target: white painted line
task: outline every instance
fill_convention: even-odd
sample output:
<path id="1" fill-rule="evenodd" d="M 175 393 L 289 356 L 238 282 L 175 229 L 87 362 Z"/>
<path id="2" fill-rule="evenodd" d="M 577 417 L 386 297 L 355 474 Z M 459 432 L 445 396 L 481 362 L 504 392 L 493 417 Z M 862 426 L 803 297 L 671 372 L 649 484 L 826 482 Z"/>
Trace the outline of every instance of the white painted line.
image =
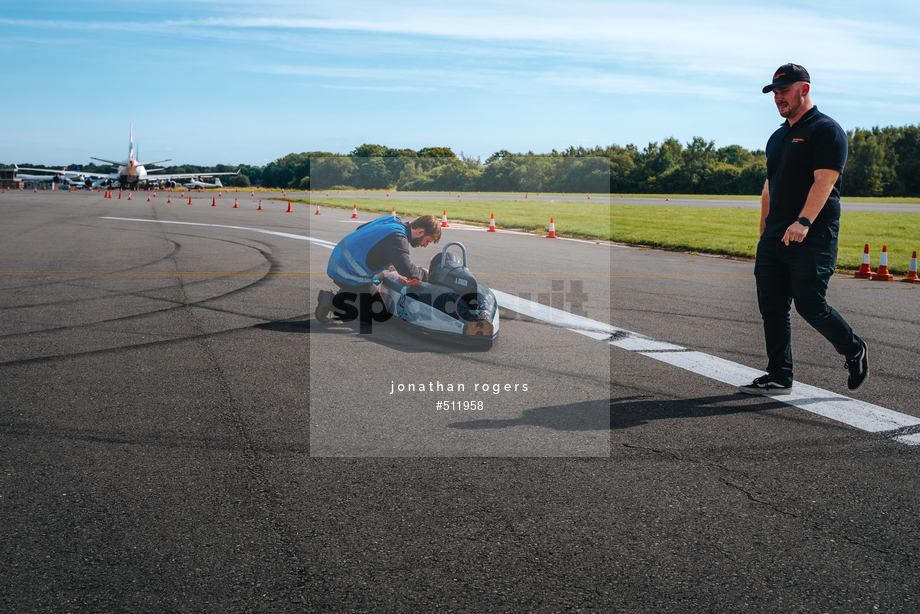
<path id="1" fill-rule="evenodd" d="M 600 340 L 608 338 L 610 344 L 732 386 L 740 386 L 764 374 L 763 371 L 697 351 L 689 351 L 680 346 L 655 340 L 640 334 L 569 313 L 492 289 L 501 306 L 521 314 Z M 871 433 L 879 433 L 920 425 L 920 419 L 795 381 L 791 395 L 769 397 L 776 400 Z M 912 446 L 920 446 L 920 434 L 894 435 L 893 440 Z"/>
<path id="2" fill-rule="evenodd" d="M 653 339 L 640 334 L 492 289 L 500 306 L 525 315 L 613 345 L 732 386 L 742 385 L 763 374 L 763 371 L 700 352 L 687 350 L 683 347 Z M 791 395 L 769 397 L 776 400 L 871 433 L 881 433 L 920 425 L 920 418 L 914 417 L 795 381 Z M 301 235 L 253 228 L 184 222 L 108 217 L 102 219 L 212 227 L 251 231 L 311 242 L 322 247 L 334 248 L 334 243 Z M 893 440 L 912 446 L 920 446 L 920 433 L 892 436 Z"/>
<path id="3" fill-rule="evenodd" d="M 600 340 L 610 339 L 612 335 L 630 333 L 623 329 L 560 310 L 490 288 L 501 306 L 521 314 Z"/>

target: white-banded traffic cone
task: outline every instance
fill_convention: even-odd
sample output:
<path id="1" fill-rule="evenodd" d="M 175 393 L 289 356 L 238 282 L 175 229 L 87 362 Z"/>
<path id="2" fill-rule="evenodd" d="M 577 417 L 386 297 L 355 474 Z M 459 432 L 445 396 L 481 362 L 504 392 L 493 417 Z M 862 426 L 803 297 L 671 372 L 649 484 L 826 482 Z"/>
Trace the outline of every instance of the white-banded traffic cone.
<path id="1" fill-rule="evenodd" d="M 554 222 L 554 218 L 552 216 L 551 218 L 549 229 L 549 231 L 547 235 L 547 238 L 556 238 Z"/>
<path id="2" fill-rule="evenodd" d="M 259 203 L 259 207 L 258 205 L 257 210 L 264 210 L 262 206 L 262 201 L 260 198 Z"/>
<path id="3" fill-rule="evenodd" d="M 441 225 L 441 227 L 449 227 L 446 215 L 446 210 L 443 210 Z"/>
<path id="4" fill-rule="evenodd" d="M 489 229 L 488 227 L 487 233 L 488 232 L 497 232 L 495 226 L 494 213 L 491 214 Z"/>
<path id="5" fill-rule="evenodd" d="M 918 277 L 917 260 L 917 251 L 913 251 L 909 270 L 907 276 L 900 280 L 903 282 L 914 283 L 920 283 L 920 277 Z"/>
<path id="6" fill-rule="evenodd" d="M 353 206 L 353 215 L 350 217 L 353 219 L 357 219 L 358 217 L 357 209 L 355 203 Z"/>
<path id="7" fill-rule="evenodd" d="M 391 215 L 394 218 L 398 217 L 397 216 L 395 209 L 395 205 L 394 207 L 393 205 Z"/>
<path id="8" fill-rule="evenodd" d="M 236 197 L 234 200 L 234 204 L 233 208 L 237 209 L 239 208 L 238 204 L 238 200 Z"/>
<path id="9" fill-rule="evenodd" d="M 894 276 L 889 273 L 887 262 L 888 264 L 887 253 L 887 245 L 883 245 L 882 252 L 880 259 L 880 263 L 876 273 L 872 275 L 871 279 L 877 281 L 892 281 Z"/>
<path id="10" fill-rule="evenodd" d="M 320 206 L 317 202 L 315 214 L 313 215 L 321 215 Z"/>
<path id="11" fill-rule="evenodd" d="M 873 272 L 870 267 L 869 256 L 869 244 L 867 243 L 864 248 L 864 252 L 860 269 L 853 273 L 855 278 L 864 279 L 871 279 Z"/>

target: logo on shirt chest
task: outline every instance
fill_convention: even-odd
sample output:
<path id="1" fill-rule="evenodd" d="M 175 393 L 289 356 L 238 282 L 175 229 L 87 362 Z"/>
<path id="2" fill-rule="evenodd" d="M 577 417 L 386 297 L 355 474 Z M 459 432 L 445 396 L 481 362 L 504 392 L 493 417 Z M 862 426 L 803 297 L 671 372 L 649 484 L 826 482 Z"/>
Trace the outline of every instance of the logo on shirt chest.
<path id="1" fill-rule="evenodd" d="M 791 141 L 791 142 L 796 143 L 802 143 L 804 142 L 804 138 L 793 138 Z"/>

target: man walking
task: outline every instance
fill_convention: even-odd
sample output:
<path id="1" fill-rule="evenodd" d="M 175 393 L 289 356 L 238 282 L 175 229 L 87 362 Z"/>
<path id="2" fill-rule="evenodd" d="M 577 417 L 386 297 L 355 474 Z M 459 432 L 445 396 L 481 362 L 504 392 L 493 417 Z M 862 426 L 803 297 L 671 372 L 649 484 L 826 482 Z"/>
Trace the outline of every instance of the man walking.
<path id="1" fill-rule="evenodd" d="M 791 393 L 793 378 L 790 318 L 790 307 L 793 302 L 799 314 L 829 341 L 846 360 L 849 390 L 855 391 L 864 384 L 868 376 L 867 346 L 836 311 L 827 304 L 825 297 L 829 279 L 835 270 L 839 224 L 841 175 L 847 158 L 847 136 L 837 122 L 817 110 L 810 98 L 810 75 L 801 65 L 785 64 L 776 71 L 771 84 L 763 87 L 763 93 L 772 92 L 778 111 L 786 120 L 767 143 L 767 179 L 761 197 L 760 240 L 756 251 L 755 275 L 759 308 L 762 315 L 768 361 L 767 374 L 738 389 L 743 393 L 775 395 Z"/>

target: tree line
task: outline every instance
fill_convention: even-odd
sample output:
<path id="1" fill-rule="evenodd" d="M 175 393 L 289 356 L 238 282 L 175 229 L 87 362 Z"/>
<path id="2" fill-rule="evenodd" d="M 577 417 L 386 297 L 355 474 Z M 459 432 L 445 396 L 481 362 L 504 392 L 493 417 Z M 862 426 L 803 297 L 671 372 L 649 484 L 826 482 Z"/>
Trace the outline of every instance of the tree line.
<path id="1" fill-rule="evenodd" d="M 241 170 L 240 175 L 221 178 L 224 185 L 308 190 L 337 188 L 442 191 L 501 191 L 622 193 L 759 195 L 766 177 L 766 156 L 763 150 L 748 150 L 738 145 L 716 148 L 715 143 L 698 136 L 685 144 L 672 137 L 639 148 L 634 145 L 585 148 L 575 147 L 543 154 L 498 151 L 485 160 L 455 154 L 450 148 L 396 149 L 374 144 L 363 144 L 345 155 L 319 151 L 288 154 L 262 167 L 249 165 L 173 166 L 163 168 L 167 173 L 202 173 Z M 856 129 L 848 131 L 849 152 L 842 188 L 842 196 L 891 197 L 920 197 L 920 125 L 914 126 Z M 67 169 L 104 173 L 116 171 L 112 165 L 72 165 Z"/>
<path id="2" fill-rule="evenodd" d="M 748 150 L 738 144 L 717 148 L 714 142 L 696 136 L 686 145 L 672 137 L 640 149 L 634 145 L 586 148 L 574 147 L 546 154 L 497 152 L 484 161 L 455 154 L 447 147 L 429 148 L 418 151 L 365 144 L 344 155 L 321 152 L 292 153 L 269 164 L 263 170 L 262 185 L 266 187 L 312 189 L 327 189 L 334 186 L 371 189 L 487 191 L 575 191 L 623 193 L 760 195 L 766 176 L 766 153 L 762 150 Z M 920 197 L 920 126 L 855 129 L 848 132 L 849 153 L 842 186 L 842 196 L 887 197 Z M 311 178 L 311 159 L 321 165 Z M 603 159 L 608 163 L 600 168 L 595 160 Z M 602 175 L 610 186 L 603 187 Z"/>

